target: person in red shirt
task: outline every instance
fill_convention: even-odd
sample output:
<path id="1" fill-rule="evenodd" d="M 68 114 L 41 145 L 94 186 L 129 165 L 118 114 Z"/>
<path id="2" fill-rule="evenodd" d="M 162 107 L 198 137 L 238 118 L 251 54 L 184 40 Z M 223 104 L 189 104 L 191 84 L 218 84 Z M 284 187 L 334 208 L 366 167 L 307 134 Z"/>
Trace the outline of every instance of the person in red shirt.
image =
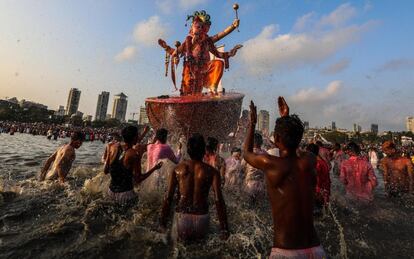
<path id="1" fill-rule="evenodd" d="M 341 163 L 340 178 L 341 182 L 345 185 L 346 192 L 348 197 L 356 200 L 361 201 L 368 202 L 373 200 L 373 191 L 377 184 L 377 179 L 375 175 L 371 164 L 365 159 L 360 156 L 360 148 L 355 142 L 350 142 L 346 148 L 349 158 Z"/>
<path id="2" fill-rule="evenodd" d="M 315 144 L 319 146 L 319 154 L 318 156 L 326 162 L 329 168 L 329 171 L 331 168 L 331 163 L 330 165 L 331 157 L 330 150 L 328 148 L 324 147 L 323 143 L 320 141 L 316 141 L 316 143 Z"/>
<path id="3" fill-rule="evenodd" d="M 316 168 L 317 178 L 317 182 L 315 192 L 315 212 L 318 213 L 324 207 L 329 203 L 330 191 L 331 182 L 329 172 L 329 168 L 328 164 L 325 160 L 320 157 L 319 152 L 319 146 L 311 143 L 307 146 L 306 150 L 314 154 L 317 158 Z"/>

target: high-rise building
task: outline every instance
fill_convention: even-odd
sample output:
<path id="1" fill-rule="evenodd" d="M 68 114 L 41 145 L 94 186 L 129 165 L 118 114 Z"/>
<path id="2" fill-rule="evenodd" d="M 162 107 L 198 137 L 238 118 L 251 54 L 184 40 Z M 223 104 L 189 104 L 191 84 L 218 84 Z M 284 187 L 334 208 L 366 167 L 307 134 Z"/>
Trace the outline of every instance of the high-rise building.
<path id="1" fill-rule="evenodd" d="M 407 117 L 406 120 L 406 125 L 407 131 L 413 132 L 414 134 L 414 117 Z"/>
<path id="2" fill-rule="evenodd" d="M 141 106 L 140 108 L 139 115 L 139 119 L 138 123 L 141 125 L 145 125 L 149 123 L 149 120 L 147 114 L 146 108 L 145 106 Z"/>
<path id="3" fill-rule="evenodd" d="M 77 113 L 72 114 L 71 118 L 72 117 L 76 117 L 83 118 L 84 113 L 80 111 L 75 112 Z"/>
<path id="4" fill-rule="evenodd" d="M 127 108 L 127 96 L 123 93 L 121 91 L 121 93 L 114 96 L 114 99 L 112 113 L 112 118 L 114 118 L 122 122 L 126 121 L 125 120 Z"/>
<path id="5" fill-rule="evenodd" d="M 99 93 L 97 104 L 95 116 L 95 120 L 97 121 L 101 121 L 106 119 L 107 110 L 108 106 L 110 92 L 102 91 L 100 95 Z"/>
<path id="6" fill-rule="evenodd" d="M 265 110 L 260 110 L 258 116 L 257 120 L 258 124 L 258 130 L 262 132 L 263 133 L 268 134 L 269 132 L 269 112 Z"/>
<path id="7" fill-rule="evenodd" d="M 378 133 L 378 124 L 371 124 L 371 132 L 377 135 Z"/>
<path id="8" fill-rule="evenodd" d="M 69 94 L 67 102 L 66 111 L 66 115 L 68 115 L 70 116 L 76 113 L 78 110 L 79 103 L 80 99 L 81 91 L 76 88 L 71 88 Z"/>
<path id="9" fill-rule="evenodd" d="M 334 131 L 336 131 L 337 127 L 336 129 L 336 122 L 333 121 L 331 125 L 331 129 Z"/>
<path id="10" fill-rule="evenodd" d="M 55 115 L 58 116 L 62 116 L 62 118 L 65 114 L 65 110 L 63 105 L 59 105 L 59 106 L 58 110 L 55 111 Z"/>
<path id="11" fill-rule="evenodd" d="M 358 132 L 359 134 L 362 130 L 362 127 L 358 124 L 354 123 L 353 126 L 353 132 L 356 133 Z"/>
<path id="12" fill-rule="evenodd" d="M 307 121 L 303 121 L 304 130 L 306 131 L 309 130 L 309 122 Z"/>

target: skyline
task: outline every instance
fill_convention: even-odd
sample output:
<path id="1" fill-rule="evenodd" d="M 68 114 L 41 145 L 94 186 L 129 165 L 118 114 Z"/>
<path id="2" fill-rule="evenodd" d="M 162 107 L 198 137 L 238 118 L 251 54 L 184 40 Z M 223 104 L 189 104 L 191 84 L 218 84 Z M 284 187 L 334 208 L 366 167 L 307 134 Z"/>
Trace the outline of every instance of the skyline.
<path id="1" fill-rule="evenodd" d="M 228 90 L 235 90 L 245 94 L 244 109 L 252 98 L 259 108 L 270 111 L 270 128 L 273 127 L 276 111 L 276 98 L 280 95 L 285 96 L 293 112 L 298 113 L 303 121 L 310 121 L 311 125 L 328 125 L 335 120 L 337 127 L 351 129 L 354 122 L 367 129 L 373 124 L 379 124 L 380 130 L 405 130 L 405 118 L 414 114 L 414 101 L 413 82 L 414 54 L 411 46 L 414 38 L 410 28 L 414 20 L 410 13 L 414 4 L 408 1 L 394 5 L 388 2 L 350 1 L 311 2 L 305 1 L 239 1 L 240 32 L 234 32 L 221 41 L 229 49 L 237 43 L 245 45 L 234 58 L 230 60 L 230 70 L 223 75 L 223 86 Z M 169 78 L 164 77 L 164 52 L 155 43 L 159 35 L 171 44 L 176 40 L 184 40 L 188 29 L 184 25 L 186 15 L 204 8 L 212 17 L 211 35 L 222 30 L 232 22 L 235 17 L 231 1 L 182 0 L 178 1 L 162 0 L 153 2 L 145 0 L 139 5 L 130 0 L 119 4 L 107 0 L 98 4 L 93 1 L 18 1 L 5 1 L 0 3 L 0 29 L 4 34 L 0 39 L 0 97 L 16 97 L 43 103 L 55 110 L 65 102 L 70 88 L 79 88 L 82 92 L 79 110 L 94 116 L 98 94 L 103 90 L 114 94 L 123 92 L 129 97 L 127 118 L 131 118 L 130 112 L 137 112 L 146 97 L 171 94 L 173 88 Z"/>

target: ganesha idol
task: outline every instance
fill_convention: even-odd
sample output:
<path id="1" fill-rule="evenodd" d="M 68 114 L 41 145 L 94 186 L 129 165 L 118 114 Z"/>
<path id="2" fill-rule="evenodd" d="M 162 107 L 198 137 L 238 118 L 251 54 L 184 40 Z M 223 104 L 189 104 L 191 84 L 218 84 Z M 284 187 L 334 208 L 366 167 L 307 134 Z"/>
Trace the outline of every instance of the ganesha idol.
<path id="1" fill-rule="evenodd" d="M 187 17 L 187 21 L 191 20 L 191 26 L 188 34 L 183 43 L 176 42 L 172 48 L 162 39 L 157 40 L 159 44 L 166 52 L 166 77 L 170 67 L 171 75 L 174 86 L 176 85 L 175 71 L 181 59 L 183 65 L 182 80 L 180 90 L 180 96 L 169 96 L 151 97 L 146 99 L 146 107 L 149 120 L 153 128 L 166 128 L 174 134 L 189 136 L 193 133 L 202 133 L 205 137 L 212 136 L 224 141 L 231 132 L 235 132 L 240 114 L 244 95 L 239 93 L 219 93 L 218 89 L 224 70 L 229 67 L 229 58 L 235 56 L 241 45 L 237 45 L 228 52 L 220 52 L 214 44 L 235 30 L 240 25 L 236 10 L 236 18 L 232 24 L 223 31 L 213 36 L 208 35 L 211 23 L 209 15 L 204 11 L 195 12 Z M 209 94 L 203 94 L 203 88 L 208 89 Z"/>
<path id="2" fill-rule="evenodd" d="M 180 91 L 181 95 L 201 95 L 203 88 L 207 88 L 212 95 L 218 95 L 217 88 L 222 77 L 224 68 L 229 69 L 229 58 L 235 56 L 238 50 L 243 45 L 236 45 L 233 49 L 228 52 L 220 52 L 214 44 L 232 32 L 239 26 L 239 20 L 235 19 L 232 25 L 231 25 L 222 32 L 210 37 L 208 33 L 211 25 L 210 16 L 204 11 L 197 12 L 188 16 L 187 21 L 193 19 L 189 33 L 182 44 L 176 42 L 176 49 L 172 48 L 166 44 L 164 40 L 159 39 L 158 44 L 165 49 L 167 57 L 166 63 L 168 64 L 169 60 L 169 56 L 171 56 L 171 70 L 174 86 L 175 84 L 175 69 L 174 64 L 178 65 L 180 59 L 183 58 L 183 70 L 181 87 Z M 210 53 L 220 59 L 211 60 Z"/>

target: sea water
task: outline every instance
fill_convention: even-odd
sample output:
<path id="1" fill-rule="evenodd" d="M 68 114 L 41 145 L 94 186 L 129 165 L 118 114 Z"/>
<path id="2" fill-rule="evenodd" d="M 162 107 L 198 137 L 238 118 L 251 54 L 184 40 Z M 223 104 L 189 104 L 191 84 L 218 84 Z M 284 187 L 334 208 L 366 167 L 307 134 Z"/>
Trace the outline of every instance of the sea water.
<path id="1" fill-rule="evenodd" d="M 211 231 L 208 239 L 198 244 L 182 244 L 171 240 L 169 232 L 162 231 L 159 227 L 160 210 L 165 191 L 165 177 L 174 165 L 166 161 L 158 174 L 162 180 L 152 175 L 136 189 L 140 200 L 135 204 L 127 206 L 116 205 L 105 198 L 110 176 L 104 174 L 100 160 L 105 146 L 100 142 L 86 142 L 77 150 L 76 159 L 67 181 L 64 185 L 54 182 L 39 182 L 35 179 L 46 158 L 69 139 L 48 140 L 44 137 L 17 133 L 13 136 L 0 134 L 0 258 L 182 258 L 267 258 L 272 247 L 273 229 L 268 198 L 264 198 L 251 205 L 241 191 L 223 189 L 225 198 L 231 234 L 227 241 L 220 240 L 217 215 L 213 200 L 210 207 L 211 219 Z M 323 246 L 331 258 L 414 258 L 414 212 L 412 195 L 398 200 L 391 200 L 385 196 L 381 175 L 376 171 L 379 181 L 379 185 L 375 192 L 375 201 L 367 206 L 361 206 L 346 199 L 343 188 L 336 176 L 332 175 L 332 191 L 331 204 L 322 217 L 315 219 L 315 225 Z"/>

